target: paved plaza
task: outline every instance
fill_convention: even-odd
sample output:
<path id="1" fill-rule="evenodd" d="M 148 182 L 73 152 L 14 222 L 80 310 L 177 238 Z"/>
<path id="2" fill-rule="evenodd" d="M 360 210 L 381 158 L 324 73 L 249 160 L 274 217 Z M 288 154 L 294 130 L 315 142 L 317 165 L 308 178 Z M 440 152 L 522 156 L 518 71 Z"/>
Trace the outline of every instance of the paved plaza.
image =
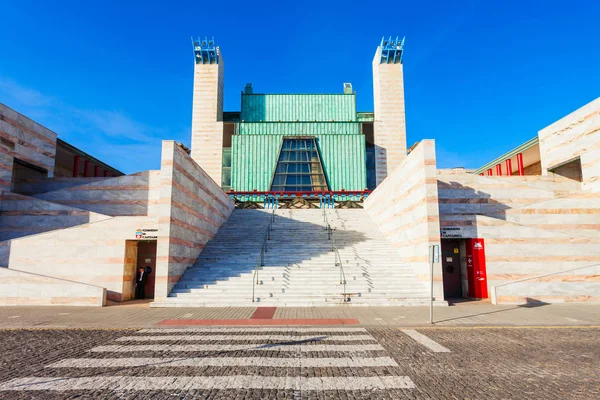
<path id="1" fill-rule="evenodd" d="M 357 323 L 363 326 L 393 326 L 404 327 L 429 326 L 429 307 L 287 307 L 269 308 L 275 310 L 269 320 L 252 318 L 261 307 L 150 308 L 147 301 L 132 301 L 107 307 L 0 307 L 0 329 L 13 328 L 137 328 L 158 327 L 170 321 L 180 321 L 179 325 L 205 323 L 209 325 L 224 325 L 225 320 L 238 326 L 247 323 L 253 325 L 271 325 L 283 320 L 294 325 Z M 434 307 L 434 318 L 435 326 L 543 326 L 548 325 L 591 326 L 600 326 L 600 304 L 554 304 L 536 303 L 524 306 L 520 305 L 493 305 L 485 301 L 457 303 L 450 306 Z"/>
<path id="2" fill-rule="evenodd" d="M 100 398 L 129 399 L 264 399 L 268 398 L 311 399 L 538 399 L 594 399 L 600 397 L 600 374 L 597 364 L 600 354 L 600 307 L 592 305 L 539 305 L 535 307 L 495 306 L 482 302 L 435 308 L 436 324 L 429 325 L 427 307 L 343 308 L 302 308 L 152 309 L 143 301 L 127 305 L 97 308 L 53 307 L 0 307 L 0 399 L 77 399 Z M 281 326 L 281 321 L 296 321 L 296 326 Z"/>
<path id="3" fill-rule="evenodd" d="M 600 397 L 600 378 L 597 363 L 600 353 L 597 328 L 550 327 L 542 328 L 421 328 L 417 329 L 345 327 L 233 327 L 149 328 L 137 330 L 5 330 L 0 332 L 0 399 L 76 399 L 99 398 L 130 399 L 188 399 L 203 398 L 226 399 L 306 398 L 325 399 L 397 399 L 401 398 L 422 399 L 591 399 Z"/>

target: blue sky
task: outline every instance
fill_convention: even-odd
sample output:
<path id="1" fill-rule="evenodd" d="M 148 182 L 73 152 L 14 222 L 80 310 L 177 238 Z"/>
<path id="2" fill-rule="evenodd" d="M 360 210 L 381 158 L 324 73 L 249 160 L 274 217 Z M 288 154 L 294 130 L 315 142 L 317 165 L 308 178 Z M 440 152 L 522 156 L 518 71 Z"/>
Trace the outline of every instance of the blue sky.
<path id="1" fill-rule="evenodd" d="M 159 168 L 160 140 L 169 139 L 190 143 L 193 62 L 190 36 L 214 36 L 225 59 L 225 110 L 239 110 L 239 94 L 246 82 L 252 82 L 256 92 L 277 93 L 342 92 L 342 82 L 351 82 L 357 92 L 358 111 L 373 111 L 371 61 L 382 36 L 406 36 L 404 63 L 408 145 L 425 138 L 437 139 L 438 167 L 476 167 L 534 137 L 537 131 L 600 95 L 600 61 L 598 20 L 600 1 L 385 1 L 210 2 L 194 1 L 104 1 L 100 2 L 3 0 L 0 30 L 0 101 L 57 132 L 61 138 L 128 173 Z"/>

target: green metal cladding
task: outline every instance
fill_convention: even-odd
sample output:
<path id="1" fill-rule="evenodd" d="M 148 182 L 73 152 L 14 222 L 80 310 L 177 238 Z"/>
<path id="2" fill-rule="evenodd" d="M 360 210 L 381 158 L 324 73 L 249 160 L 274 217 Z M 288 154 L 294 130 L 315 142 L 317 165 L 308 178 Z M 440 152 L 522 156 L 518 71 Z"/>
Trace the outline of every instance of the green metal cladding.
<path id="1" fill-rule="evenodd" d="M 289 122 L 302 121 L 309 122 L 340 121 L 356 121 L 356 99 L 355 94 L 242 94 L 241 115 L 241 120 L 247 122 L 254 122 L 267 121 L 274 122 L 285 121 Z"/>
<path id="2" fill-rule="evenodd" d="M 305 136 L 338 134 L 357 135 L 361 134 L 361 128 L 360 123 L 356 122 L 265 122 L 261 123 L 251 122 L 238 123 L 237 134 L 244 135 L 250 134 L 254 135 L 258 134 L 277 135 L 296 136 L 298 135 Z"/>
<path id="3" fill-rule="evenodd" d="M 258 94 L 242 93 L 241 111 L 232 140 L 231 188 L 236 191 L 269 191 L 283 138 L 293 136 L 304 136 L 316 138 L 330 190 L 364 190 L 366 186 L 366 147 L 365 138 L 361 130 L 361 123 L 357 119 L 355 94 Z"/>
<path id="4" fill-rule="evenodd" d="M 251 191 L 255 189 L 259 191 L 269 191 L 273 174 L 283 137 L 294 135 L 286 134 L 255 135 L 249 134 L 232 136 L 232 173 L 231 188 L 237 191 Z M 335 134 L 312 134 L 317 140 L 330 190 L 362 190 L 366 188 L 365 137 L 360 134 L 355 135 Z"/>

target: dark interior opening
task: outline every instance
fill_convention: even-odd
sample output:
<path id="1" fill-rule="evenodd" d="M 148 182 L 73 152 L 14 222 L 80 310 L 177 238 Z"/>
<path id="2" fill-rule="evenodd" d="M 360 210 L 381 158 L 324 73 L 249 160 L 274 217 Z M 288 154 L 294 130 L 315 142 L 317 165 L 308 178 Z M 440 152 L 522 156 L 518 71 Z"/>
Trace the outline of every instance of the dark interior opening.
<path id="1" fill-rule="evenodd" d="M 574 159 L 566 162 L 554 167 L 548 168 L 548 171 L 564 177 L 570 179 L 580 182 L 582 182 L 582 170 L 580 156 Z"/>

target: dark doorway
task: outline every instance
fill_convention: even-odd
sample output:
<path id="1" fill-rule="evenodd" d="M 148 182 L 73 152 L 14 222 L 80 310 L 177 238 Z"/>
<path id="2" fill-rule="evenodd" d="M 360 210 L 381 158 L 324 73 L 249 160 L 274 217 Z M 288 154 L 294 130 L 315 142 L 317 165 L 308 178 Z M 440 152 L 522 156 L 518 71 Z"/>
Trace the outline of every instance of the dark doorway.
<path id="1" fill-rule="evenodd" d="M 142 267 L 150 267 L 153 271 L 148 275 L 145 287 L 145 298 L 150 299 L 154 298 L 155 283 L 156 263 L 157 241 L 137 241 L 137 268 Z"/>
<path id="2" fill-rule="evenodd" d="M 461 267 L 460 240 L 450 239 L 441 239 L 443 280 L 444 294 L 444 298 L 461 298 L 463 294 L 461 284 Z"/>

